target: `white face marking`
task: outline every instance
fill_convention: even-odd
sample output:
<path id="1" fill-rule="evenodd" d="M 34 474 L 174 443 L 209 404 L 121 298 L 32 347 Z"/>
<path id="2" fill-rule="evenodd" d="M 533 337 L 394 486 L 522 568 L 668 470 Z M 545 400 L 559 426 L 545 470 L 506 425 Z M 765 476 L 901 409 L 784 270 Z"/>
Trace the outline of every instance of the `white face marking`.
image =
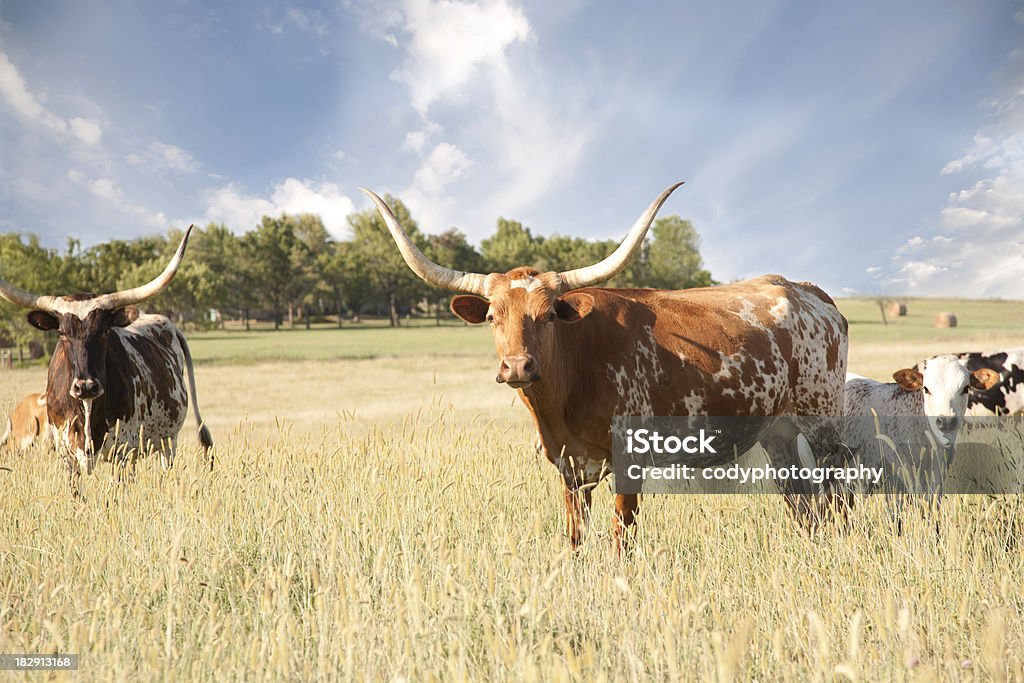
<path id="1" fill-rule="evenodd" d="M 72 315 L 79 318 L 84 321 L 92 311 L 98 309 L 100 302 L 98 298 L 87 299 L 80 301 L 72 301 L 60 296 L 55 302 L 53 307 L 57 313 Z"/>
<path id="2" fill-rule="evenodd" d="M 924 379 L 923 394 L 924 412 L 928 419 L 929 426 L 940 445 L 949 445 L 948 433 L 941 430 L 937 424 L 937 417 L 955 417 L 958 427 L 962 420 L 967 407 L 968 396 L 967 391 L 972 377 L 964 362 L 951 355 L 934 357 L 926 361 L 922 372 Z"/>
<path id="3" fill-rule="evenodd" d="M 524 289 L 528 292 L 532 291 L 541 287 L 542 285 L 541 281 L 531 276 L 523 279 L 515 279 L 510 281 L 510 288 L 520 288 Z"/>
<path id="4" fill-rule="evenodd" d="M 84 415 L 85 448 L 87 453 L 95 453 L 95 448 L 92 439 L 91 421 L 92 403 L 93 399 L 83 399 L 82 402 Z"/>

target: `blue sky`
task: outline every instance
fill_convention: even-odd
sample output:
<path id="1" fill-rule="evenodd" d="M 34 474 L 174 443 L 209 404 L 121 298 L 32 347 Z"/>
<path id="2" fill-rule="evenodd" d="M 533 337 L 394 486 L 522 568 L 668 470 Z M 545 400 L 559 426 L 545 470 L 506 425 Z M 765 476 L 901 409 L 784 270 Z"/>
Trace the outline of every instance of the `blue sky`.
<path id="1" fill-rule="evenodd" d="M 476 242 L 492 232 L 498 215 L 521 220 L 536 232 L 619 238 L 659 190 L 681 178 L 688 182 L 664 208 L 693 220 L 702 236 L 704 257 L 714 276 L 725 281 L 770 272 L 819 283 L 831 292 L 1021 297 L 1024 243 L 1024 5 L 1007 2 L 685 2 L 639 3 L 396 0 L 275 3 L 0 1 L 0 231 L 32 231 L 56 247 L 72 234 L 87 243 L 146 234 L 191 222 L 222 221 L 241 233 L 266 213 L 313 211 L 341 238 L 348 212 L 368 208 L 357 186 L 400 195 L 427 233 L 456 226 Z"/>

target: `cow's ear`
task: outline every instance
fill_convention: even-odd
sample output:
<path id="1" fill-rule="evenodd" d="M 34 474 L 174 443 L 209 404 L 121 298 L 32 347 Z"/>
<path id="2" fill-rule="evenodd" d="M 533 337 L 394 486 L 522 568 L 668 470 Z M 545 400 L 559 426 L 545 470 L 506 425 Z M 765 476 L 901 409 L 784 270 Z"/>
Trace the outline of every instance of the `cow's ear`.
<path id="1" fill-rule="evenodd" d="M 556 299 L 554 307 L 559 320 L 570 323 L 576 322 L 587 316 L 592 311 L 594 304 L 594 300 L 592 295 L 588 293 L 578 292 L 572 292 Z"/>
<path id="2" fill-rule="evenodd" d="M 39 310 L 33 310 L 27 316 L 28 322 L 34 327 L 43 331 L 51 331 L 59 328 L 59 320 L 53 315 L 47 312 Z"/>
<path id="3" fill-rule="evenodd" d="M 471 324 L 480 324 L 485 322 L 488 310 L 490 306 L 489 302 L 485 299 L 481 297 L 473 295 L 459 295 L 452 298 L 450 308 L 455 315 L 464 321 Z"/>
<path id="4" fill-rule="evenodd" d="M 893 374 L 893 378 L 900 387 L 907 391 L 917 391 L 923 388 L 923 375 L 915 369 L 906 368 L 897 371 Z"/>
<path id="5" fill-rule="evenodd" d="M 981 368 L 972 372 L 971 383 L 971 388 L 977 390 L 982 391 L 990 389 L 1001 381 L 1001 377 L 999 373 L 989 368 Z"/>
<path id="6" fill-rule="evenodd" d="M 140 314 L 139 309 L 134 306 L 127 306 L 114 311 L 112 316 L 111 325 L 118 327 L 127 327 L 136 321 Z"/>

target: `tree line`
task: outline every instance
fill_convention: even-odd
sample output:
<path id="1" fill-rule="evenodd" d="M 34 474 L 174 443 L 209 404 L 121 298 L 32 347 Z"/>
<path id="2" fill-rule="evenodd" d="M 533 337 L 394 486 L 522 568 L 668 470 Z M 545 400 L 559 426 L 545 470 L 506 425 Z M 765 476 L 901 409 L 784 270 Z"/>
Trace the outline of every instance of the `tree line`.
<path id="1" fill-rule="evenodd" d="M 166 313 L 180 325 L 204 328 L 222 326 L 225 320 L 238 320 L 248 328 L 252 320 L 270 320 L 275 326 L 309 324 L 314 318 L 334 320 L 338 326 L 364 315 L 384 315 L 397 327 L 405 315 L 446 316 L 449 293 L 427 285 L 408 269 L 379 214 L 373 208 L 349 215 L 350 239 L 337 241 L 328 233 L 319 217 L 312 214 L 264 216 L 257 227 L 239 236 L 220 222 L 194 228 L 183 264 L 168 290 L 145 304 L 146 311 Z M 155 277 L 171 258 L 183 234 L 173 229 L 164 235 L 109 241 L 84 249 L 71 237 L 63 251 L 44 247 L 35 234 L 0 234 L 0 276 L 21 288 L 48 295 L 81 292 L 105 293 L 139 285 Z M 432 261 L 461 271 L 504 272 L 516 266 L 531 265 L 541 271 L 570 269 L 600 261 L 618 245 L 615 240 L 595 241 L 560 235 L 541 237 L 517 221 L 498 218 L 495 232 L 476 248 L 455 227 L 435 236 L 422 233 L 403 202 L 387 195 L 386 200 L 414 242 Z M 699 253 L 699 236 L 690 222 L 674 215 L 656 220 L 638 257 L 606 286 L 680 289 L 713 283 Z M 39 337 L 25 322 L 22 310 L 5 302 L 0 307 L 0 341 L 23 343 Z"/>

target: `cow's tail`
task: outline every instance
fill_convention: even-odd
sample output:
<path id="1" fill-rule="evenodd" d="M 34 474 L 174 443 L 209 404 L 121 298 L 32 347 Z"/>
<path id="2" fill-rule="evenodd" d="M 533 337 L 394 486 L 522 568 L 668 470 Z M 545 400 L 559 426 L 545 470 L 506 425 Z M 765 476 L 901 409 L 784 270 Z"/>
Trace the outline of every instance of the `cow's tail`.
<path id="1" fill-rule="evenodd" d="M 209 430 L 202 419 L 197 396 L 193 362 L 187 341 L 181 332 L 177 331 L 178 338 L 184 352 L 185 362 L 188 377 L 190 394 L 193 410 L 196 420 L 199 441 L 204 450 L 207 455 L 213 446 L 213 440 Z M 210 463 L 211 469 L 213 464 L 212 458 L 210 458 Z"/>

